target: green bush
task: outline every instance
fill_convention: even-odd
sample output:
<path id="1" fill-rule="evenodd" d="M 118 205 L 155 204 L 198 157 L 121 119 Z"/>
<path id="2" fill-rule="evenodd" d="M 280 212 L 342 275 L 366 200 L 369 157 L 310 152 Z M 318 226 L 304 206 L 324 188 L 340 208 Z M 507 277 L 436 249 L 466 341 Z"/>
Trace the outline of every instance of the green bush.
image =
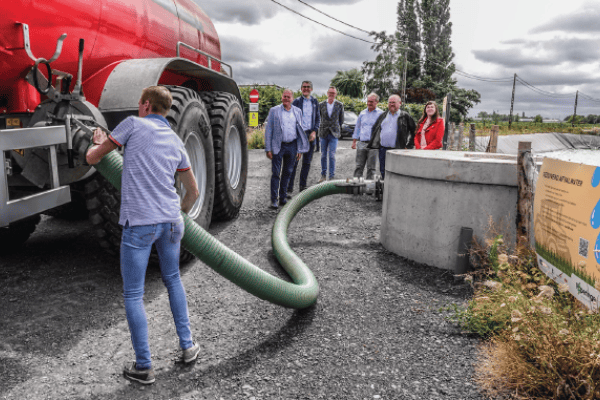
<path id="1" fill-rule="evenodd" d="M 258 129 L 253 129 L 248 132 L 247 137 L 247 149 L 265 149 L 265 132 L 263 128 L 256 128 Z"/>
<path id="2" fill-rule="evenodd" d="M 243 106 L 246 117 L 249 112 L 249 93 L 255 87 L 259 93 L 259 115 L 258 121 L 259 125 L 264 124 L 268 115 L 269 109 L 275 106 L 281 104 L 281 97 L 283 89 L 272 86 L 243 87 L 239 89 L 244 103 Z M 345 110 L 352 111 L 358 115 L 362 111 L 367 108 L 366 100 L 364 100 L 343 95 L 338 95 L 337 100 L 341 101 L 344 105 Z M 409 112 L 416 122 L 421 116 L 424 108 L 424 104 L 411 104 L 407 103 L 404 108 Z M 387 100 L 379 102 L 378 107 L 383 110 L 387 110 Z M 319 102 L 326 101 L 327 97 L 326 94 L 315 96 Z M 294 98 L 301 96 L 301 92 L 297 90 L 294 94 Z"/>

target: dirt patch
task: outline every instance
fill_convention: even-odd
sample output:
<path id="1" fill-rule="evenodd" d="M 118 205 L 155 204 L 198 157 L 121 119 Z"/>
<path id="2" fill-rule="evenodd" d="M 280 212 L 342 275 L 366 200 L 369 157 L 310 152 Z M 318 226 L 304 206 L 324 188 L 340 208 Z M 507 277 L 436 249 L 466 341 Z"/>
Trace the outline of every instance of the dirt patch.
<path id="1" fill-rule="evenodd" d="M 437 310 L 447 303 L 462 303 L 469 294 L 467 286 L 454 284 L 452 276 L 439 269 L 417 265 L 386 251 L 379 243 L 382 204 L 372 198 L 335 195 L 318 200 L 301 211 L 289 227 L 289 242 L 297 253 L 313 271 L 322 289 L 316 306 L 299 311 L 282 308 L 252 297 L 198 261 L 181 266 L 183 281 L 187 291 L 193 330 L 202 350 L 199 361 L 190 367 L 177 363 L 178 343 L 166 295 L 157 266 L 151 266 L 147 275 L 146 306 L 157 383 L 149 387 L 131 383 L 121 377 L 121 366 L 133 356 L 123 305 L 118 260 L 104 253 L 96 244 L 91 226 L 86 221 L 74 222 L 45 217 L 36 232 L 21 250 L 0 260 L 0 300 L 2 307 L 0 328 L 0 372 L 2 376 L 1 399 L 132 399 L 136 398 L 177 399 L 481 399 L 471 379 L 478 340 L 462 335 Z M 270 165 L 262 150 L 250 151 L 248 190 L 240 215 L 236 220 L 211 226 L 210 232 L 243 257 L 276 276 L 286 277 L 271 253 L 270 232 L 277 213 L 268 209 Z M 352 176 L 355 153 L 347 140 L 339 142 L 337 177 Z M 319 152 L 315 156 L 308 182 L 316 183 L 320 174 Z"/>

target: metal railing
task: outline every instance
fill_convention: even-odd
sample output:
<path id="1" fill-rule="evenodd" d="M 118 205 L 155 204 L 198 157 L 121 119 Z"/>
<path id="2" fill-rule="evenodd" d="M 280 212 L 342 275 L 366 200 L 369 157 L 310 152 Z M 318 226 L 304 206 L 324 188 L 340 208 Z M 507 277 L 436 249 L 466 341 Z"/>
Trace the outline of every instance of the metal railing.
<path id="1" fill-rule="evenodd" d="M 180 47 L 182 46 L 199 54 L 206 56 L 208 61 L 208 68 L 212 70 L 212 59 L 218 62 L 222 65 L 229 67 L 229 77 L 233 79 L 233 72 L 232 67 L 228 64 L 217 58 L 209 54 L 183 42 L 179 41 L 178 40 L 176 48 L 176 53 L 177 57 L 180 57 Z"/>

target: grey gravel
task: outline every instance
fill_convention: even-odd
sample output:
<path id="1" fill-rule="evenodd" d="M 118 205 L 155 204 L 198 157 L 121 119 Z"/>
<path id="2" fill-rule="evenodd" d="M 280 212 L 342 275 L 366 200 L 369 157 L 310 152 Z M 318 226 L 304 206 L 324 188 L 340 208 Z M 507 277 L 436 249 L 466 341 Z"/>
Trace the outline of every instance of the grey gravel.
<path id="1" fill-rule="evenodd" d="M 188 295 L 192 327 L 202 350 L 198 361 L 190 367 L 176 361 L 180 354 L 167 298 L 157 267 L 151 266 L 147 275 L 146 307 L 150 330 L 150 340 L 157 377 L 156 383 L 146 388 L 121 378 L 121 365 L 133 357 L 122 301 L 118 261 L 97 247 L 88 222 L 71 222 L 45 217 L 39 228 L 22 250 L 0 259 L 0 302 L 3 308 L 0 319 L 0 373 L 3 377 L 0 394 L 1 399 L 256 399 L 483 399 L 472 379 L 479 339 L 463 334 L 438 311 L 447 304 L 461 304 L 472 295 L 468 285 L 455 281 L 451 273 L 441 269 L 415 264 L 383 249 L 379 242 L 382 204 L 370 197 L 328 196 L 305 207 L 292 223 L 288 236 L 292 247 L 314 272 L 320 284 L 320 295 L 316 306 L 298 311 L 269 304 L 246 293 L 198 261 L 182 266 L 182 276 Z M 213 225 L 210 230 L 221 241 L 258 266 L 285 279 L 285 272 L 279 267 L 270 250 L 270 231 L 277 213 L 268 209 L 270 165 L 262 150 L 251 151 L 246 199 L 238 219 Z M 355 154 L 348 141 L 340 141 L 337 177 L 351 176 Z M 316 182 L 320 175 L 320 152 L 315 155 L 309 181 Z"/>

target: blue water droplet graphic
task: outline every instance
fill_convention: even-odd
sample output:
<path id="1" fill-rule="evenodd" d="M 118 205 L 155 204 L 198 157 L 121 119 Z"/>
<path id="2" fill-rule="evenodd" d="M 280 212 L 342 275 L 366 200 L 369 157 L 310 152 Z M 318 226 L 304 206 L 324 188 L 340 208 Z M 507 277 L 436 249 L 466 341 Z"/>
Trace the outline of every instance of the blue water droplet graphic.
<path id="1" fill-rule="evenodd" d="M 595 171 L 592 178 L 592 185 L 593 187 L 597 187 L 600 183 L 600 167 L 596 167 Z"/>
<path id="2" fill-rule="evenodd" d="M 600 199 L 592 211 L 590 219 L 590 222 L 593 228 L 596 229 L 600 226 Z"/>

